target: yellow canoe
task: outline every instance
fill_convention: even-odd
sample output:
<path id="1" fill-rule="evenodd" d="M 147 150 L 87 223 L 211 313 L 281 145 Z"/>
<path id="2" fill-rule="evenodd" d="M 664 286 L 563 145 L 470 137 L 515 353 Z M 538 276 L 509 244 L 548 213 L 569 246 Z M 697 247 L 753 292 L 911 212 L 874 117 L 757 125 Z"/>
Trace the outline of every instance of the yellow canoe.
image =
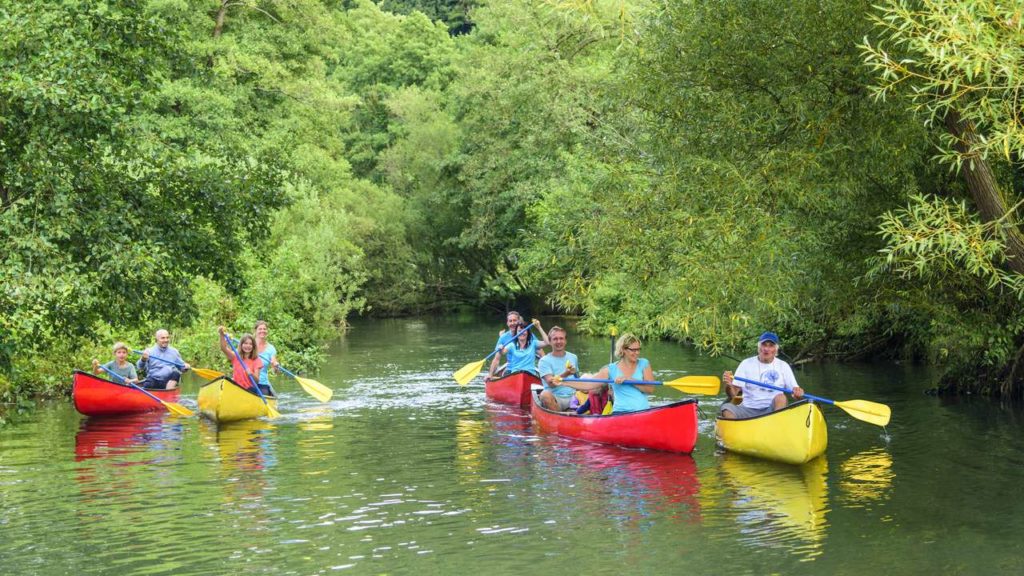
<path id="1" fill-rule="evenodd" d="M 215 422 L 231 422 L 255 418 L 268 415 L 267 406 L 257 393 L 246 390 L 227 377 L 220 377 L 202 386 L 198 395 L 198 403 L 201 414 Z M 268 395 L 266 399 L 268 404 L 276 409 L 278 399 Z"/>
<path id="2" fill-rule="evenodd" d="M 757 417 L 744 419 L 716 419 L 716 434 L 718 443 L 727 450 L 770 460 L 794 464 L 803 464 L 823 454 L 827 447 L 827 431 L 824 416 L 816 404 L 805 400 L 793 404 L 781 410 Z"/>

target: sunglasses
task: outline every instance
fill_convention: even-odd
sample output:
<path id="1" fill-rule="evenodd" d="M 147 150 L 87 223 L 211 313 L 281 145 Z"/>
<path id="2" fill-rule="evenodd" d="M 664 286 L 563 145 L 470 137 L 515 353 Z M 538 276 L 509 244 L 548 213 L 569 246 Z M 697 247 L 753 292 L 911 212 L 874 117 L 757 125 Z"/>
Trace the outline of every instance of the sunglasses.
<path id="1" fill-rule="evenodd" d="M 641 347 L 636 347 L 634 348 L 625 348 L 625 350 L 633 352 L 639 352 L 641 349 Z"/>

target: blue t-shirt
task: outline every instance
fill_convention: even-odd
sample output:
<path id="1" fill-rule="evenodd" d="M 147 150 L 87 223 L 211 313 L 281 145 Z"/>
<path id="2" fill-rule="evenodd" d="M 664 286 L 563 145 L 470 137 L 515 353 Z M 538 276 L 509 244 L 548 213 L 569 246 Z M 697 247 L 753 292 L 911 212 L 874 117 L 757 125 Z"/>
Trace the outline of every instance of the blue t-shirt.
<path id="1" fill-rule="evenodd" d="M 611 383 L 614 393 L 613 414 L 626 412 L 630 412 L 648 409 L 650 405 L 646 394 L 642 392 L 633 385 Z M 608 365 L 609 378 L 613 380 L 625 375 L 627 380 L 643 380 L 644 369 L 649 366 L 649 361 L 644 358 L 640 358 L 636 370 L 631 376 L 622 374 L 616 363 Z"/>
<path id="2" fill-rule="evenodd" d="M 544 356 L 538 363 L 539 374 L 542 380 L 547 376 L 557 376 L 563 374 L 566 369 L 566 362 L 571 363 L 574 368 L 578 369 L 579 365 L 577 357 L 575 354 L 565 351 L 564 356 L 558 357 L 551 353 Z M 552 391 L 555 396 L 566 398 L 571 397 L 576 390 L 566 385 L 552 387 L 545 380 L 544 388 Z"/>
<path id="3" fill-rule="evenodd" d="M 269 386 L 269 371 L 271 364 L 271 359 L 277 356 L 276 348 L 268 342 L 263 352 L 257 354 L 263 362 L 263 366 L 260 372 L 259 379 L 259 384 L 265 386 Z"/>
<path id="4" fill-rule="evenodd" d="M 517 331 L 506 331 L 498 337 L 494 349 L 496 351 L 501 350 L 505 346 L 512 342 L 514 337 Z"/>
<path id="5" fill-rule="evenodd" d="M 536 367 L 537 341 L 535 338 L 531 338 L 525 348 L 520 349 L 515 347 L 514 343 L 505 346 L 507 357 L 507 365 L 506 369 L 507 373 L 511 373 L 521 371 L 526 371 L 538 376 L 538 372 Z"/>

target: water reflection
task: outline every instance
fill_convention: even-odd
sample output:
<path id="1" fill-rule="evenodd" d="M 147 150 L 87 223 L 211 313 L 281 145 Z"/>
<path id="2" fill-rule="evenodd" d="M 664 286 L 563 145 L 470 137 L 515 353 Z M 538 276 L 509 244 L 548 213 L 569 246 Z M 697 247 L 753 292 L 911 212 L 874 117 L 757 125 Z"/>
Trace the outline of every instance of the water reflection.
<path id="1" fill-rule="evenodd" d="M 502 479 L 515 480 L 522 477 L 529 466 L 533 450 L 533 444 L 537 438 L 533 430 L 532 422 L 529 412 L 516 407 L 494 404 L 488 404 L 485 409 L 485 417 L 488 427 L 487 441 L 492 451 L 491 460 L 501 471 L 500 475 Z"/>
<path id="2" fill-rule="evenodd" d="M 180 444 L 183 433 L 183 424 L 178 421 L 166 419 L 163 412 L 148 412 L 138 414 L 107 418 L 88 418 L 83 420 L 75 437 L 75 461 L 79 462 L 97 458 L 117 457 L 152 450 L 156 451 L 158 457 L 164 457 Z M 153 462 L 152 458 L 141 461 L 133 462 L 122 462 L 122 464 L 135 464 Z"/>
<path id="3" fill-rule="evenodd" d="M 626 521 L 635 521 L 667 518 L 687 523 L 701 523 L 700 488 L 696 464 L 691 456 L 664 452 L 629 449 L 568 439 L 564 439 L 552 454 L 560 454 L 569 460 L 583 478 L 602 483 L 603 489 L 596 491 L 607 496 L 597 499 L 598 513 Z M 589 494 L 583 494 L 581 500 L 589 498 Z"/>
<path id="4" fill-rule="evenodd" d="M 480 496 L 490 494 L 523 478 L 529 472 L 531 445 L 534 440 L 529 413 L 517 408 L 500 405 L 487 405 L 481 421 L 479 413 L 461 412 L 456 422 L 456 470 L 461 481 L 467 484 L 468 493 Z"/>
<path id="5" fill-rule="evenodd" d="M 334 449 L 333 445 L 334 433 L 334 420 L 328 408 L 319 406 L 302 410 L 300 414 L 302 418 L 298 424 L 300 432 L 297 436 L 296 450 L 302 460 L 301 473 L 308 476 L 323 476 L 329 474 L 332 469 L 329 464 L 333 461 Z"/>
<path id="6" fill-rule="evenodd" d="M 809 558 L 820 555 L 827 527 L 828 491 L 826 478 L 828 468 L 826 457 L 821 457 L 800 466 L 795 466 L 756 459 L 726 452 L 720 459 L 718 468 L 727 500 L 741 529 L 740 541 L 749 545 L 763 547 L 786 546 Z"/>
<path id="7" fill-rule="evenodd" d="M 844 498 L 850 507 L 864 507 L 873 502 L 888 498 L 890 488 L 895 475 L 892 469 L 892 457 L 887 451 L 881 448 L 860 452 L 846 460 L 840 467 L 840 477 L 839 486 L 844 494 Z"/>
<path id="8" fill-rule="evenodd" d="M 472 413 L 460 412 L 455 425 L 456 443 L 456 468 L 460 478 L 467 482 L 475 482 L 479 481 L 481 470 L 483 437 L 485 425 L 482 421 L 472 418 Z"/>
<path id="9" fill-rule="evenodd" d="M 252 419 L 218 425 L 204 420 L 201 425 L 200 436 L 204 447 L 217 453 L 223 475 L 231 477 L 243 472 L 258 472 L 276 466 L 275 443 L 270 440 L 276 427 L 274 423 L 260 419 Z"/>

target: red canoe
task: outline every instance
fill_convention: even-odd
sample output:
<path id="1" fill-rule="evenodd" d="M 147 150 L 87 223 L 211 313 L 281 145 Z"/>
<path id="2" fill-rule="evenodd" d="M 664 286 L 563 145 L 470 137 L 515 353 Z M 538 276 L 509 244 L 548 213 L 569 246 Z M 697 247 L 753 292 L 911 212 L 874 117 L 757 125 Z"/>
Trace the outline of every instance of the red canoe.
<path id="1" fill-rule="evenodd" d="M 690 454 L 696 444 L 698 432 L 697 402 L 694 398 L 635 412 L 607 415 L 572 415 L 543 408 L 537 401 L 532 404 L 531 415 L 542 431 L 584 440 L 627 447 L 657 450 Z"/>
<path id="2" fill-rule="evenodd" d="M 540 379 L 531 373 L 520 371 L 505 376 L 496 380 L 485 382 L 485 393 L 487 397 L 497 402 L 515 405 L 528 409 L 531 404 L 531 385 L 540 383 Z"/>
<path id="3" fill-rule="evenodd" d="M 77 411 L 88 416 L 101 416 L 137 413 L 165 409 L 163 405 L 140 391 L 127 385 L 121 384 L 81 371 L 75 371 L 73 378 L 73 400 Z M 146 390 L 164 401 L 177 401 L 180 395 L 180 389 L 172 390 Z"/>

